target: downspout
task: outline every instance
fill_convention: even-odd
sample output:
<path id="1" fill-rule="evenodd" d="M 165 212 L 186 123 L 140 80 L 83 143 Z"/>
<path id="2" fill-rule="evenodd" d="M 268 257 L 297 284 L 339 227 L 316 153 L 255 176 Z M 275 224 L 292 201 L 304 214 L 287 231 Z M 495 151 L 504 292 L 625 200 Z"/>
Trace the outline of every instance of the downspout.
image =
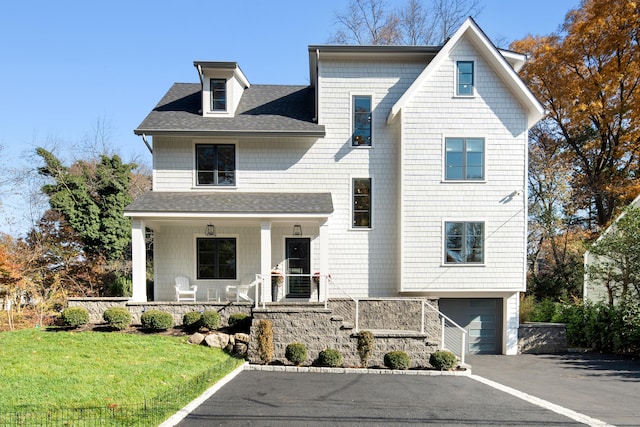
<path id="1" fill-rule="evenodd" d="M 200 64 L 199 63 L 196 67 L 198 72 L 199 79 L 201 84 L 201 92 L 200 90 L 201 96 L 201 104 L 200 113 L 203 114 L 202 107 L 203 109 L 204 103 L 204 77 L 202 72 L 202 68 Z"/>
<path id="2" fill-rule="evenodd" d="M 146 135 L 143 133 L 141 136 L 150 153 L 153 154 L 153 150 L 151 146 L 148 142 L 146 138 Z"/>
<path id="3" fill-rule="evenodd" d="M 315 101 L 315 115 L 314 120 L 317 124 L 319 121 L 319 62 L 320 58 L 319 49 L 316 49 L 316 68 Z"/>

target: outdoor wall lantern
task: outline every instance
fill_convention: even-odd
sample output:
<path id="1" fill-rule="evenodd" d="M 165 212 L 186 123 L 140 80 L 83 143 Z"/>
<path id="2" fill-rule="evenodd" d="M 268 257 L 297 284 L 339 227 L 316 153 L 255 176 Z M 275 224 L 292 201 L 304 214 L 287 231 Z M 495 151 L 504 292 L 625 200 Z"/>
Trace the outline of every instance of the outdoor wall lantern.
<path id="1" fill-rule="evenodd" d="M 293 227 L 293 235 L 296 236 L 301 236 L 302 234 L 302 229 L 300 224 L 295 224 Z"/>
<path id="2" fill-rule="evenodd" d="M 215 236 L 216 234 L 215 227 L 214 225 L 210 223 L 211 224 L 206 225 L 205 230 L 205 235 L 210 236 Z"/>

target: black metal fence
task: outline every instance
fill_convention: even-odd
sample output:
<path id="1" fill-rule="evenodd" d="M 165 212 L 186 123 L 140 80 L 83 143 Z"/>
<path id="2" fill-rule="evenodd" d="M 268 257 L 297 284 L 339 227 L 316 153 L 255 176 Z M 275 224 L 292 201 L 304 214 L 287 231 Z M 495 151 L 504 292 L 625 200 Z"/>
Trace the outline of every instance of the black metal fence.
<path id="1" fill-rule="evenodd" d="M 0 426 L 68 426 L 72 427 L 107 426 L 157 426 L 211 386 L 227 372 L 235 368 L 238 364 L 238 359 L 229 359 L 222 363 L 214 366 L 201 374 L 158 396 L 147 399 L 139 403 L 110 404 L 102 407 L 72 407 L 50 408 L 26 407 L 6 408 L 0 406 Z"/>

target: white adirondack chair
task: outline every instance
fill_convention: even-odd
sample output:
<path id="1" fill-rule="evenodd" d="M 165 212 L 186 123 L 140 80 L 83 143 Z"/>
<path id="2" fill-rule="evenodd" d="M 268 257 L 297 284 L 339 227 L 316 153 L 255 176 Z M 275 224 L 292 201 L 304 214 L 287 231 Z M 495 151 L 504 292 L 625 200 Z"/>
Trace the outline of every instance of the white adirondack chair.
<path id="1" fill-rule="evenodd" d="M 190 285 L 189 278 L 182 276 L 176 276 L 175 281 L 176 299 L 178 302 L 183 301 L 190 301 L 195 302 L 196 300 L 197 285 Z"/>
<path id="2" fill-rule="evenodd" d="M 249 290 L 256 287 L 258 281 L 254 280 L 253 282 L 244 284 L 234 285 L 226 285 L 226 296 L 227 300 L 235 299 L 238 303 L 240 300 L 252 302 L 255 300 L 249 296 Z"/>

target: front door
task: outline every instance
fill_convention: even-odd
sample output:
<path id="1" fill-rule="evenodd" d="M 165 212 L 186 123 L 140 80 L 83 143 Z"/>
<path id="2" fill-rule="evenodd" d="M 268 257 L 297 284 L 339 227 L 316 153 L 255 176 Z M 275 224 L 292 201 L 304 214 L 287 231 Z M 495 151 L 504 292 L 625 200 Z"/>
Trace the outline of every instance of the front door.
<path id="1" fill-rule="evenodd" d="M 286 238 L 286 251 L 285 256 L 286 258 L 287 298 L 302 298 L 309 299 L 311 295 L 311 267 L 310 242 L 310 238 Z"/>

